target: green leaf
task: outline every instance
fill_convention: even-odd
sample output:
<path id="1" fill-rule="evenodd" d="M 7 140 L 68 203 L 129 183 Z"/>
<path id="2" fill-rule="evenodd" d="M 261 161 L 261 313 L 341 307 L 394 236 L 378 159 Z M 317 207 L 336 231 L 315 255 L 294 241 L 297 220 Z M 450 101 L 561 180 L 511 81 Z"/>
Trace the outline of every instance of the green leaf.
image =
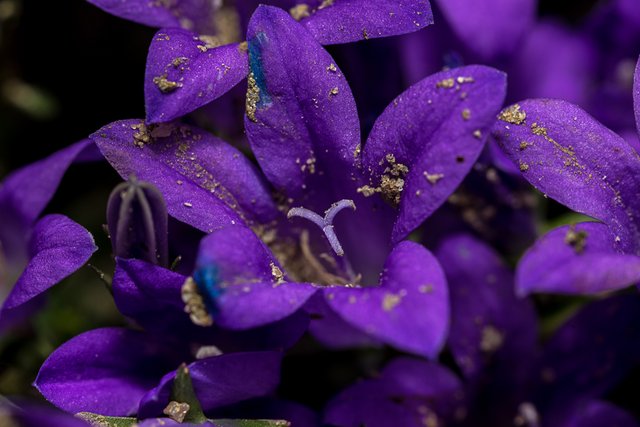
<path id="1" fill-rule="evenodd" d="M 193 388 L 189 372 L 189 368 L 183 363 L 178 369 L 174 380 L 170 400 L 176 402 L 181 403 L 185 403 L 189 405 L 189 409 L 184 418 L 183 422 L 198 424 L 208 421 L 203 412 L 202 408 Z"/>
<path id="2" fill-rule="evenodd" d="M 290 427 L 291 425 L 290 421 L 280 420 L 265 420 L 227 419 L 219 419 L 217 420 L 209 420 L 217 427 Z"/>
<path id="3" fill-rule="evenodd" d="M 110 417 L 92 413 L 88 412 L 79 412 L 75 416 L 88 422 L 95 427 L 130 427 L 134 426 L 137 422 L 137 418 L 125 417 Z"/>

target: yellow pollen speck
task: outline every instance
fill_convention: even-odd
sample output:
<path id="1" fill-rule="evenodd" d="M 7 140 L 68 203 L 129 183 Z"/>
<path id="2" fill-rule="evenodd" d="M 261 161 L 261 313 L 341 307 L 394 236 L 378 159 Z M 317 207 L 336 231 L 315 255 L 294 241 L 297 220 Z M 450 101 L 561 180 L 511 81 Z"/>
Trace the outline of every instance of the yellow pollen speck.
<path id="1" fill-rule="evenodd" d="M 521 172 L 525 172 L 529 170 L 529 165 L 527 163 L 521 162 L 520 161 L 519 168 Z"/>
<path id="2" fill-rule="evenodd" d="M 458 76 L 456 79 L 456 80 L 458 84 L 472 83 L 476 80 L 474 78 L 470 76 L 466 77 L 462 76 Z"/>
<path id="3" fill-rule="evenodd" d="M 335 64 L 333 63 L 332 63 L 327 67 L 327 71 L 334 72 L 334 73 L 337 72 L 337 68 Z"/>
<path id="4" fill-rule="evenodd" d="M 328 7 L 333 5 L 335 0 L 323 0 L 319 7 L 318 5 L 318 10 L 321 10 Z"/>
<path id="5" fill-rule="evenodd" d="M 246 114 L 249 119 L 254 122 L 257 122 L 257 119 L 255 115 L 257 108 L 257 104 L 260 98 L 260 91 L 257 85 L 253 72 L 250 72 L 247 79 L 248 84 L 246 98 Z"/>
<path id="6" fill-rule="evenodd" d="M 174 81 L 168 80 L 166 75 L 161 76 L 157 76 L 153 78 L 153 82 L 158 88 L 162 93 L 169 93 L 177 89 L 182 86 L 182 84 Z"/>
<path id="7" fill-rule="evenodd" d="M 190 405 L 186 403 L 182 403 L 175 401 L 171 401 L 163 410 L 163 414 L 167 415 L 170 418 L 178 423 L 182 423 L 184 420 L 190 408 Z"/>
<path id="8" fill-rule="evenodd" d="M 199 326 L 211 326 L 213 323 L 213 319 L 207 311 L 203 298 L 200 294 L 196 284 L 192 277 L 188 277 L 182 286 L 181 293 L 182 300 L 185 304 L 185 312 L 189 315 L 192 322 Z"/>
<path id="9" fill-rule="evenodd" d="M 528 147 L 532 145 L 534 145 L 525 141 L 522 141 L 519 146 L 519 150 L 524 150 Z"/>
<path id="10" fill-rule="evenodd" d="M 366 29 L 363 28 L 362 32 L 363 34 L 363 38 L 366 40 L 370 39 L 369 38 L 369 36 Z"/>
<path id="11" fill-rule="evenodd" d="M 338 94 L 339 92 L 339 91 L 338 87 L 335 87 L 331 89 L 329 93 L 330 96 L 334 96 Z"/>
<path id="12" fill-rule="evenodd" d="M 473 132 L 473 136 L 478 139 L 481 139 L 482 137 L 482 132 L 480 130 L 476 130 Z"/>
<path id="13" fill-rule="evenodd" d="M 421 285 L 418 290 L 422 293 L 431 293 L 433 290 L 433 285 L 429 284 L 424 284 L 426 285 Z"/>
<path id="14" fill-rule="evenodd" d="M 521 108 L 519 104 L 515 104 L 505 109 L 498 115 L 498 119 L 509 123 L 519 125 L 523 123 L 526 118 L 526 114 Z"/>
<path id="15" fill-rule="evenodd" d="M 453 88 L 455 83 L 455 80 L 452 78 L 447 78 L 449 79 L 444 79 L 436 83 L 436 87 L 439 88 Z"/>
<path id="16" fill-rule="evenodd" d="M 564 239 L 565 243 L 572 247 L 577 254 L 580 254 L 585 250 L 588 234 L 585 230 L 576 230 L 575 225 L 572 225 L 567 231 Z"/>
<path id="17" fill-rule="evenodd" d="M 299 4 L 289 9 L 289 12 L 292 17 L 297 21 L 299 21 L 310 16 L 311 15 L 309 5 L 305 4 Z"/>
<path id="18" fill-rule="evenodd" d="M 462 110 L 461 114 L 463 119 L 465 120 L 469 120 L 471 116 L 471 112 L 470 109 L 466 108 Z"/>
<path id="19" fill-rule="evenodd" d="M 482 335 L 480 345 L 480 349 L 485 352 L 494 352 L 502 346 L 504 338 L 502 333 L 497 329 L 490 324 L 482 329 L 481 333 Z"/>
<path id="20" fill-rule="evenodd" d="M 396 294 L 388 293 L 384 296 L 382 303 L 382 306 L 383 310 L 388 312 L 393 310 L 401 301 L 402 297 L 400 294 Z"/>
<path id="21" fill-rule="evenodd" d="M 445 175 L 440 173 L 430 174 L 425 171 L 423 174 L 428 182 L 432 185 L 434 185 L 438 183 L 444 176 Z"/>
<path id="22" fill-rule="evenodd" d="M 272 276 L 277 285 L 284 283 L 284 275 L 281 269 L 273 262 L 270 263 L 270 264 Z"/>

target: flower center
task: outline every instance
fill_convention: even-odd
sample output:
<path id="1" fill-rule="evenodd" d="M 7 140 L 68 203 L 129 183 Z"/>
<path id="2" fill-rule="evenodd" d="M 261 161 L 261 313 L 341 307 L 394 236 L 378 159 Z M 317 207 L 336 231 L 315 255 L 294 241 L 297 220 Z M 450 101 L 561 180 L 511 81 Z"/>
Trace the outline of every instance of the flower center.
<path id="1" fill-rule="evenodd" d="M 348 207 L 354 210 L 357 209 L 353 201 L 348 199 L 343 199 L 333 204 L 325 212 L 324 218 L 316 213 L 308 209 L 301 207 L 297 207 L 290 209 L 286 216 L 290 219 L 295 216 L 306 219 L 314 223 L 322 230 L 334 252 L 341 257 L 344 255 L 344 251 L 334 230 L 333 221 L 335 217 L 339 212 Z"/>

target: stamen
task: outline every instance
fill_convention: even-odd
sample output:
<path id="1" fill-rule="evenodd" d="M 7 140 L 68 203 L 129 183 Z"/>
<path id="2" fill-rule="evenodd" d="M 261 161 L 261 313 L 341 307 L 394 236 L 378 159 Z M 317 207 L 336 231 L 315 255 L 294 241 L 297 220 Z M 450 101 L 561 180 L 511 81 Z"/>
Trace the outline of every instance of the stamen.
<path id="1" fill-rule="evenodd" d="M 306 219 L 312 222 L 322 229 L 330 244 L 335 253 L 339 256 L 344 256 L 344 251 L 334 231 L 333 221 L 337 213 L 348 207 L 354 210 L 357 209 L 353 201 L 348 199 L 343 199 L 332 204 L 330 208 L 325 211 L 325 216 L 323 217 L 312 211 L 302 207 L 291 208 L 287 214 L 288 219 L 297 216 Z"/>

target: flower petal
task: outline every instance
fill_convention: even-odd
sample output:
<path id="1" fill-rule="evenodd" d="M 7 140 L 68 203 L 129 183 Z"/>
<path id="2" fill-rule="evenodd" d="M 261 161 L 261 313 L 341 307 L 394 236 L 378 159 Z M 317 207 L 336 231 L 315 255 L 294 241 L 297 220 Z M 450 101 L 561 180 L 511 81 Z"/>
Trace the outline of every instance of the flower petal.
<path id="1" fill-rule="evenodd" d="M 549 20 L 541 20 L 532 27 L 524 40 L 522 40 L 507 72 L 509 76 L 509 90 L 511 99 L 523 99 L 531 97 L 539 97 L 563 99 L 578 105 L 587 105 L 589 95 L 592 91 L 593 79 L 596 74 L 597 54 L 590 40 L 582 34 L 577 32 L 565 24 Z"/>
<path id="2" fill-rule="evenodd" d="M 407 358 L 396 358 L 386 366 L 378 378 L 359 382 L 346 389 L 330 402 L 325 412 L 325 423 L 349 427 L 358 427 L 364 425 L 372 427 L 394 425 L 411 426 L 438 425 L 439 416 L 447 416 L 446 412 L 460 400 L 462 385 L 458 378 L 449 370 L 435 363 Z"/>
<path id="3" fill-rule="evenodd" d="M 205 328 L 195 325 L 184 310 L 185 305 L 181 296 L 181 289 L 187 277 L 161 267 L 139 260 L 117 259 L 116 268 L 112 284 L 114 299 L 119 310 L 125 315 L 133 319 L 147 330 L 159 334 L 178 334 L 181 340 L 214 345 L 223 351 L 252 351 L 292 347 L 306 331 L 308 319 L 305 313 L 300 313 L 263 327 L 239 332 L 232 332 L 218 328 L 215 324 L 210 328 Z"/>
<path id="4" fill-rule="evenodd" d="M 633 96 L 634 102 L 634 108 L 636 120 L 636 125 L 638 132 L 639 137 L 640 135 L 640 60 L 639 58 L 636 68 L 634 76 Z"/>
<path id="5" fill-rule="evenodd" d="M 140 400 L 147 390 L 151 388 L 166 371 L 176 368 L 180 358 L 168 356 L 174 351 L 169 342 L 159 343 L 143 333 L 119 328 L 104 328 L 86 332 L 71 339 L 52 353 L 42 366 L 34 384 L 44 397 L 58 407 L 71 413 L 88 412 L 111 416 L 123 416 L 135 414 Z"/>
<path id="6" fill-rule="evenodd" d="M 207 411 L 244 400 L 265 395 L 273 392 L 279 383 L 282 354 L 278 352 L 250 352 L 246 353 L 233 353 L 210 357 L 196 361 L 188 365 L 189 372 L 195 392 L 202 406 L 203 411 Z M 143 418 L 161 414 L 163 409 L 168 403 L 175 373 L 171 373 L 164 376 L 159 385 L 146 394 L 140 404 L 139 416 Z"/>
<path id="7" fill-rule="evenodd" d="M 594 400 L 588 400 L 575 404 L 565 410 L 561 420 L 555 420 L 554 423 L 548 425 L 556 425 L 560 427 L 600 427 L 605 426 L 628 427 L 638 427 L 638 423 L 634 418 L 632 414 L 606 401 Z"/>
<path id="8" fill-rule="evenodd" d="M 219 46 L 204 36 L 199 36 L 195 33 L 177 28 L 160 30 L 153 38 L 148 54 L 145 81 L 145 102 L 148 123 L 167 122 L 184 115 L 220 97 L 246 77 L 248 70 L 247 52 L 241 49 L 237 43 Z"/>
<path id="9" fill-rule="evenodd" d="M 516 276 L 517 291 L 519 295 L 526 295 L 533 292 L 541 292 L 567 294 L 593 294 L 620 289 L 640 281 L 640 256 L 621 254 L 615 243 L 615 238 L 607 226 L 601 223 L 586 222 L 570 226 L 563 226 L 555 229 L 543 236 L 524 254 L 518 265 Z"/>
<path id="10" fill-rule="evenodd" d="M 30 301 L 67 277 L 84 265 L 97 249 L 90 233 L 81 226 L 63 215 L 54 214 L 43 217 L 34 228 L 30 243 L 30 261 L 5 301 L 1 313 L 3 317 L 11 311 Z"/>
<path id="11" fill-rule="evenodd" d="M 305 308 L 310 314 L 311 320 L 309 327 L 309 331 L 317 341 L 321 343 L 324 347 L 332 349 L 341 349 L 359 347 L 380 347 L 380 343 L 364 332 L 348 323 L 328 306 L 327 302 L 322 294 L 316 294 L 312 300 L 308 302 Z"/>
<path id="12" fill-rule="evenodd" d="M 79 418 L 45 405 L 29 402 L 15 401 L 5 401 L 0 404 L 0 416 L 2 421 L 7 423 L 6 426 L 13 427 L 37 427 L 41 426 L 54 427 L 92 427 L 89 423 Z"/>
<path id="13" fill-rule="evenodd" d="M 637 363 L 640 353 L 640 299 L 637 294 L 626 294 L 594 302 L 584 307 L 561 327 L 550 340 L 541 359 L 538 372 L 542 381 L 538 388 L 534 402 L 542 412 L 552 407 L 561 409 L 566 407 L 568 400 L 601 396 L 624 378 Z"/>
<path id="14" fill-rule="evenodd" d="M 428 0 L 332 0 L 323 1 L 319 7 L 310 11 L 310 16 L 300 21 L 320 44 L 337 44 L 357 41 L 365 39 L 392 36 L 413 32 L 433 24 L 433 17 L 430 5 Z"/>
<path id="15" fill-rule="evenodd" d="M 522 37 L 533 23 L 535 18 L 537 2 L 533 0 L 483 0 L 479 2 L 474 0 L 437 0 L 438 5 L 450 25 L 465 45 L 475 53 L 486 59 L 493 59 L 498 56 L 509 54 L 517 48 Z"/>
<path id="16" fill-rule="evenodd" d="M 63 176 L 66 172 L 70 165 L 92 149 L 93 144 L 91 140 L 85 139 L 55 153 L 46 158 L 26 166 L 14 172 L 5 178 L 0 186 L 0 240 L 4 251 L 10 260 L 18 253 L 22 254 L 26 248 L 26 242 L 33 224 L 50 201 L 58 187 Z"/>
<path id="17" fill-rule="evenodd" d="M 248 329 L 278 321 L 295 313 L 316 292 L 316 288 L 309 284 L 286 282 L 277 261 L 268 249 L 249 228 L 242 226 L 231 226 L 215 232 L 204 238 L 201 243 L 196 269 L 211 268 L 216 272 L 216 281 L 213 285 L 221 295 L 209 295 L 218 309 L 213 318 L 221 327 L 236 330 Z"/>
<path id="18" fill-rule="evenodd" d="M 508 376 L 515 379 L 518 375 L 523 376 L 529 373 L 531 358 L 536 347 L 537 333 L 537 319 L 530 301 L 517 299 L 514 292 L 513 275 L 493 250 L 481 241 L 467 235 L 458 235 L 449 238 L 442 243 L 436 252 L 438 258 L 446 274 L 451 297 L 452 322 L 448 341 L 456 362 L 467 376 L 475 377 L 491 366 L 508 371 Z"/>
<path id="19" fill-rule="evenodd" d="M 500 115 L 501 120 L 496 123 L 493 133 L 501 147 L 514 163 L 518 164 L 523 175 L 532 185 L 545 194 L 572 209 L 600 220 L 609 226 L 619 239 L 622 248 L 640 253 L 640 218 L 635 218 L 640 210 L 640 199 L 637 192 L 640 187 L 640 157 L 623 139 L 602 125 L 577 106 L 558 100 L 537 99 L 525 101 L 507 108 Z"/>
<path id="20" fill-rule="evenodd" d="M 208 0 L 179 0 L 170 2 L 142 0 L 87 0 L 88 2 L 113 15 L 135 22 L 154 27 L 182 27 L 188 29 L 194 29 L 204 34 L 213 34 L 215 29 L 213 15 L 216 9 L 215 2 Z"/>
<path id="21" fill-rule="evenodd" d="M 397 245 L 388 258 L 378 287 L 347 288 L 341 287 L 326 288 L 325 295 L 328 303 L 345 321 L 378 339 L 399 349 L 431 358 L 436 357 L 442 346 L 448 330 L 449 306 L 447 284 L 440 266 L 435 258 L 427 249 L 415 243 L 406 241 Z"/>
<path id="22" fill-rule="evenodd" d="M 400 213 L 393 230 L 392 241 L 399 242 L 418 226 L 442 204 L 466 176 L 483 149 L 486 134 L 503 102 L 506 88 L 506 77 L 504 73 L 484 66 L 467 66 L 429 76 L 410 88 L 390 104 L 375 124 L 365 146 L 363 161 L 364 170 L 371 172 L 370 183 L 389 199 L 400 201 Z M 387 186 L 384 182 L 390 182 L 395 185 Z"/>
<path id="23" fill-rule="evenodd" d="M 248 105 L 245 125 L 249 141 L 260 165 L 270 181 L 296 203 L 311 202 L 304 207 L 325 209 L 350 188 L 352 166 L 354 162 L 354 153 L 359 142 L 359 125 L 355 102 L 345 78 L 331 57 L 309 33 L 286 13 L 275 7 L 259 6 L 250 21 L 248 33 L 250 68 Z M 334 197 L 322 196 L 334 192 Z"/>
<path id="24" fill-rule="evenodd" d="M 184 125 L 164 124 L 148 127 L 138 120 L 124 120 L 107 125 L 91 136 L 107 159 L 124 179 L 133 174 L 140 180 L 150 182 L 159 188 L 165 198 L 169 214 L 179 220 L 206 232 L 245 220 L 250 221 L 269 222 L 279 214 L 268 189 L 257 170 L 239 151 L 223 141 L 197 128 Z"/>

